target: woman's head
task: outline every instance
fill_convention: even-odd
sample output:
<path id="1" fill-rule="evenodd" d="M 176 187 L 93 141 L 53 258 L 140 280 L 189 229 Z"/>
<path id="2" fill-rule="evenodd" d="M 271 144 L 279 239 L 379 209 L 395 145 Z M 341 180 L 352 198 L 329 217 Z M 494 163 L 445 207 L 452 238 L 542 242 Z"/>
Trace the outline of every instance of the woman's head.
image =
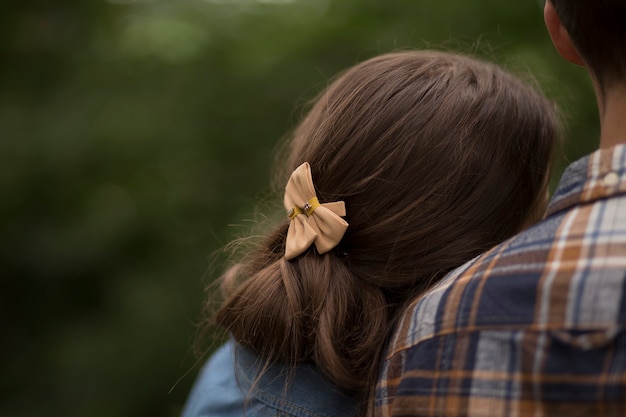
<path id="1" fill-rule="evenodd" d="M 288 166 L 290 171 L 305 161 L 311 165 L 313 179 L 320 201 L 345 201 L 349 227 L 338 249 L 342 253 L 347 253 L 351 269 L 359 278 L 389 290 L 416 286 L 415 278 L 430 280 L 520 230 L 530 217 L 537 215 L 544 200 L 548 171 L 557 132 L 557 122 L 552 105 L 532 88 L 494 65 L 463 56 L 439 52 L 414 51 L 384 55 L 356 65 L 333 83 L 321 96 L 295 132 Z"/>
<path id="2" fill-rule="evenodd" d="M 287 214 L 237 271 L 246 278 L 220 309 L 216 319 L 230 331 L 238 342 L 251 347 L 269 360 L 314 361 L 325 375 L 342 387 L 362 391 L 370 388 L 395 308 L 443 277 L 446 273 L 522 229 L 529 222 L 537 220 L 543 208 L 550 161 L 558 136 L 558 120 L 553 105 L 528 85 L 494 65 L 460 55 L 429 51 L 391 53 L 371 59 L 348 70 L 322 93 L 294 133 L 285 165 L 288 174 L 306 161 L 310 164 L 313 182 L 320 202 L 344 201 L 349 226 L 338 246 L 321 256 L 313 246 L 292 260 L 285 260 L 285 239 L 289 222 Z"/>

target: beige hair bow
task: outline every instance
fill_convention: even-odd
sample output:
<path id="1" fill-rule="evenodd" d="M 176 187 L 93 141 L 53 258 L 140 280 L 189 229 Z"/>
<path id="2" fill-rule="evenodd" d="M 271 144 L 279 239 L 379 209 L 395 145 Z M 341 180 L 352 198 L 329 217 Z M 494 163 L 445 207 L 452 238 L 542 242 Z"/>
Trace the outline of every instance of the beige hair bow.
<path id="1" fill-rule="evenodd" d="M 319 204 L 313 184 L 310 166 L 306 161 L 292 173 L 285 190 L 284 205 L 291 220 L 288 231 L 286 241 L 285 259 L 290 260 L 301 254 L 314 243 L 318 252 L 322 254 L 328 252 L 340 242 L 348 226 L 347 222 L 339 216 L 346 216 L 345 203 L 342 201 Z"/>

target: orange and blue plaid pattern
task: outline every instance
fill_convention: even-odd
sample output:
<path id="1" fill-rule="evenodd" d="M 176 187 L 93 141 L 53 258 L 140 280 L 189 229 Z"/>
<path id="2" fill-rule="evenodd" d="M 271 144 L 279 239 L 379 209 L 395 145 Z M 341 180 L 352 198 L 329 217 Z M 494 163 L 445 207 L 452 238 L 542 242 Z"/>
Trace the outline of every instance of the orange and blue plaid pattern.
<path id="1" fill-rule="evenodd" d="M 563 176 L 543 221 L 459 268 L 409 306 L 398 325 L 386 354 L 376 392 L 376 416 L 436 416 L 459 417 L 515 416 L 519 417 L 626 416 L 626 144 L 609 149 L 600 150 L 570 165 Z"/>

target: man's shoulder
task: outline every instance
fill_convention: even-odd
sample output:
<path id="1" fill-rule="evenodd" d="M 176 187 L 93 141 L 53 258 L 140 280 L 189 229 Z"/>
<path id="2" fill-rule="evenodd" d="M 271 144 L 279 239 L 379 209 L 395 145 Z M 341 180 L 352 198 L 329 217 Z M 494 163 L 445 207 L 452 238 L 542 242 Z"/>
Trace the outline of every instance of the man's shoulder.
<path id="1" fill-rule="evenodd" d="M 379 415 L 425 416 L 430 415 L 505 415 L 512 409 L 520 410 L 531 404 L 551 415 L 596 415 L 595 403 L 610 404 L 613 410 L 622 406 L 626 368 L 622 366 L 626 343 L 626 194 L 621 193 L 570 206 L 552 213 L 547 219 L 451 272 L 444 280 L 412 302 L 399 321 L 384 358 L 376 394 L 376 409 Z M 611 396 L 605 397 L 596 393 L 610 392 Z M 534 415 L 534 408 L 523 415 Z M 570 193 L 565 196 L 574 202 Z"/>
<path id="2" fill-rule="evenodd" d="M 495 247 L 451 272 L 437 285 L 417 298 L 409 305 L 401 319 L 391 345 L 390 355 L 438 335 L 479 328 L 516 329 L 544 329 L 550 327 L 608 326 L 617 323 L 626 323 L 626 306 L 622 297 L 626 284 L 626 195 L 622 194 L 609 199 L 572 207 L 554 214 L 538 224 Z"/>
<path id="3" fill-rule="evenodd" d="M 512 325 L 531 322 L 534 314 L 534 296 L 536 288 L 545 272 L 554 243 L 554 238 L 562 220 L 562 215 L 546 220 L 499 245 L 454 270 L 435 286 L 415 299 L 409 304 L 399 322 L 391 346 L 390 355 L 443 333 L 448 333 L 465 326 Z"/>

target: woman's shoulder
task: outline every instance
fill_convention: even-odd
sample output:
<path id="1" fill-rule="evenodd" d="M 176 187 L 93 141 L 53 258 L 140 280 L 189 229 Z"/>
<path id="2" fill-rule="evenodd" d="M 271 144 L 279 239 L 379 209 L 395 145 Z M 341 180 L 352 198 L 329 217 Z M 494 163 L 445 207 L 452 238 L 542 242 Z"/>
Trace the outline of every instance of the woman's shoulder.
<path id="1" fill-rule="evenodd" d="M 233 342 L 228 342 L 215 351 L 205 364 L 200 372 L 183 409 L 182 417 L 241 417 L 245 398 L 243 391 L 238 386 L 234 370 L 233 351 L 234 346 Z"/>
<path id="2" fill-rule="evenodd" d="M 349 417 L 358 415 L 358 401 L 355 396 L 338 388 L 326 380 L 313 364 L 301 364 L 292 369 L 276 363 L 266 366 L 264 361 L 253 352 L 230 341 L 217 350 L 207 361 L 199 375 L 181 417 L 263 417 L 274 416 L 297 417 Z"/>
<path id="3" fill-rule="evenodd" d="M 276 363 L 265 366 L 265 362 L 253 352 L 239 345 L 235 351 L 237 379 L 242 390 L 249 393 L 246 406 L 246 417 L 258 417 L 272 415 L 303 417 L 345 417 L 356 416 L 359 404 L 356 396 L 337 387 L 328 381 L 313 364 L 299 364 L 292 368 Z M 255 381 L 259 374 L 261 375 L 259 380 Z"/>

